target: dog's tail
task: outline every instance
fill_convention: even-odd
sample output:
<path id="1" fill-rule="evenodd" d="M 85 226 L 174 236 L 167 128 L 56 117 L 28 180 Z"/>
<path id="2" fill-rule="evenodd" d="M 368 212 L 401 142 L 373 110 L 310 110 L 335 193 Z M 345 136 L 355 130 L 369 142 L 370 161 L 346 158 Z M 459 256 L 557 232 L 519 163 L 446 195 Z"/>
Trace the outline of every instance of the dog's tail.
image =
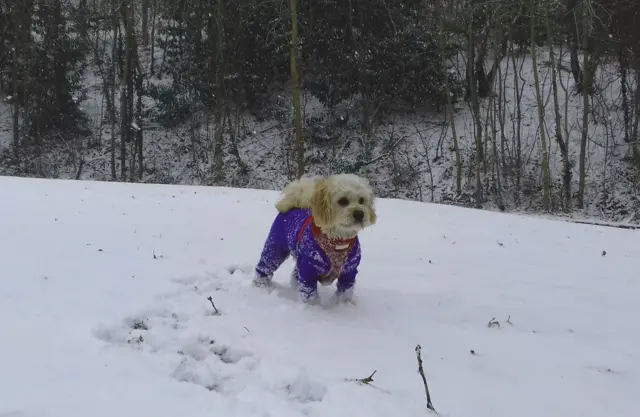
<path id="1" fill-rule="evenodd" d="M 279 212 L 284 213 L 295 208 L 310 208 L 314 190 L 318 177 L 303 177 L 300 179 L 292 182 L 283 189 L 283 196 L 276 204 L 276 208 Z"/>

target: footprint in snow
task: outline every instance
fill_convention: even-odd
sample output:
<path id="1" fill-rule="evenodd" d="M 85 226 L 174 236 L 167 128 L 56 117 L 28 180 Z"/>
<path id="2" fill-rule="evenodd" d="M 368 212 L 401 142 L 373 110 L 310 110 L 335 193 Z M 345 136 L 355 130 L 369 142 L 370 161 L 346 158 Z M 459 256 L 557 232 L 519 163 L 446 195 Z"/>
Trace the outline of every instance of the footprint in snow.
<path id="1" fill-rule="evenodd" d="M 327 388 L 326 385 L 318 381 L 313 380 L 305 373 L 300 373 L 288 383 L 285 388 L 289 395 L 289 397 L 303 403 L 312 402 L 317 402 L 322 401 L 327 392 Z"/>
<path id="2" fill-rule="evenodd" d="M 217 375 L 209 366 L 203 366 L 203 364 L 191 358 L 184 358 L 171 374 L 171 377 L 181 382 L 185 382 L 198 385 L 210 391 L 222 391 L 224 384 L 228 378 Z"/>
<path id="3" fill-rule="evenodd" d="M 125 316 L 120 322 L 110 326 L 102 325 L 95 329 L 94 336 L 112 345 L 136 350 L 156 358 L 160 362 L 164 362 L 168 356 L 175 358 L 166 375 L 178 381 L 189 383 L 220 394 L 233 396 L 247 388 L 247 381 L 267 389 L 268 385 L 261 376 L 261 359 L 251 352 L 236 348 L 217 339 L 215 334 L 210 333 L 210 329 L 201 332 L 196 323 L 201 323 L 199 317 L 195 310 L 188 313 L 176 313 L 168 307 L 158 307 L 141 311 L 136 314 Z M 303 373 L 291 378 L 285 379 L 276 392 L 300 403 L 312 403 L 322 401 L 327 393 L 327 386 Z M 196 279 L 188 278 L 179 282 L 187 287 L 197 285 L 204 289 L 218 284 L 215 276 Z M 173 305 L 192 289 L 183 287 L 181 291 L 160 298 Z M 285 285 L 280 289 L 285 293 L 280 296 L 295 298 L 295 290 Z M 209 309 L 204 299 L 203 308 Z M 238 270 L 233 274 L 241 274 Z"/>
<path id="4" fill-rule="evenodd" d="M 251 352 L 235 349 L 227 345 L 222 344 L 207 338 L 199 337 L 194 340 L 184 343 L 182 347 L 177 352 L 178 354 L 187 356 L 197 361 L 204 361 L 213 357 L 218 359 L 225 364 L 235 364 L 239 362 L 244 358 L 252 356 Z"/>
<path id="5" fill-rule="evenodd" d="M 124 346 L 145 352 L 175 355 L 180 361 L 169 375 L 178 381 L 192 383 L 211 391 L 223 392 L 225 381 L 234 380 L 234 374 L 256 371 L 258 361 L 251 361 L 245 366 L 237 366 L 243 359 L 253 357 L 252 353 L 219 342 L 204 334 L 190 334 L 188 316 L 174 313 L 167 309 L 151 309 L 143 313 L 127 316 L 117 325 L 108 326 L 100 325 L 94 331 L 94 336 L 110 344 Z M 233 386 L 238 384 L 228 384 L 226 391 L 233 391 Z"/>

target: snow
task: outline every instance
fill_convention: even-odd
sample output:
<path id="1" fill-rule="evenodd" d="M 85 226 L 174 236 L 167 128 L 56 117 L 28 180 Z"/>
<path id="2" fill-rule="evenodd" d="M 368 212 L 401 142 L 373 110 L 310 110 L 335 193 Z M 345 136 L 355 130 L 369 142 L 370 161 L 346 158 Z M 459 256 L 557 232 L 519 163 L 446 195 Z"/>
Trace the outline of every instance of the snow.
<path id="1" fill-rule="evenodd" d="M 254 416 L 429 416 L 414 350 L 419 343 L 434 405 L 439 414 L 452 417 L 637 416 L 636 396 L 640 389 L 640 334 L 638 330 L 640 245 L 636 231 L 422 203 L 382 199 L 378 203 L 379 224 L 361 234 L 363 256 L 354 305 L 304 307 L 287 288 L 290 261 L 275 276 L 281 285 L 272 292 L 250 286 L 250 275 L 275 212 L 276 192 L 241 189 L 8 178 L 0 178 L 0 252 L 3 258 L 0 291 L 1 338 L 0 349 L 0 417 L 29 417 Z M 374 381 L 369 386 L 350 380 L 368 377 L 375 370 Z M 493 317 L 501 326 L 487 326 Z M 331 290 L 322 287 L 325 300 Z"/>

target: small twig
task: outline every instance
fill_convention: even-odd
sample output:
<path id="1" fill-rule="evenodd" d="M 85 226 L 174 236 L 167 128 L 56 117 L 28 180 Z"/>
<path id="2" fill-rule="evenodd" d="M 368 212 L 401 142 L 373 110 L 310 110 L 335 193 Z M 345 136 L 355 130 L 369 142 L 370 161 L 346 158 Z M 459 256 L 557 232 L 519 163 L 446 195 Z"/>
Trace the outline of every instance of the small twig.
<path id="1" fill-rule="evenodd" d="M 376 374 L 377 370 L 374 370 L 368 377 L 356 379 L 350 378 L 345 379 L 346 381 L 362 383 L 363 384 L 368 385 L 374 381 L 373 376 Z"/>
<path id="2" fill-rule="evenodd" d="M 210 295 L 207 299 L 209 300 L 215 312 L 215 315 L 219 315 L 219 312 L 215 305 L 211 296 Z"/>
<path id="3" fill-rule="evenodd" d="M 373 382 L 373 377 L 377 371 L 378 370 L 374 370 L 371 375 L 365 378 L 361 379 L 358 380 L 358 382 L 365 384 L 371 384 L 369 383 Z"/>
<path id="4" fill-rule="evenodd" d="M 428 387 L 427 380 L 424 371 L 423 366 L 423 362 L 421 356 L 421 346 L 418 344 L 415 349 L 416 354 L 418 363 L 418 372 L 422 378 L 425 390 L 427 402 L 427 408 L 435 412 L 436 411 L 433 405 Z"/>
<path id="5" fill-rule="evenodd" d="M 496 318 L 494 316 L 489 322 L 487 326 L 488 327 L 490 328 L 495 326 L 500 327 L 500 323 L 494 319 Z"/>
<path id="6" fill-rule="evenodd" d="M 513 325 L 512 321 L 511 323 L 510 315 L 508 315 L 508 317 L 506 321 L 509 325 Z"/>

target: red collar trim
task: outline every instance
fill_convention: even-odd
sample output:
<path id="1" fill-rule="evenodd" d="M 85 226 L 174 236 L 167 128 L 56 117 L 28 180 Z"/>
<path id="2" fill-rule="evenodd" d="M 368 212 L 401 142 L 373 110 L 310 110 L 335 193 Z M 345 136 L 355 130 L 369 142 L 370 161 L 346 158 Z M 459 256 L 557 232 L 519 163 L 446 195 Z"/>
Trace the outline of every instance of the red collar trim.
<path id="1" fill-rule="evenodd" d="M 315 222 L 311 216 L 311 224 L 313 236 L 318 240 L 319 239 L 323 241 L 331 244 L 335 250 L 343 250 L 350 249 L 354 242 L 356 238 L 342 239 L 333 238 L 329 238 L 315 223 Z"/>
<path id="2" fill-rule="evenodd" d="M 321 230 L 316 224 L 312 216 L 309 216 L 304 223 L 298 235 L 298 244 L 301 242 L 304 231 L 310 223 L 312 228 L 312 233 L 317 242 L 321 244 L 323 247 L 327 244 L 331 245 L 333 250 L 340 251 L 351 249 L 355 242 L 356 238 L 344 239 L 334 239 L 330 238 L 325 234 Z"/>

